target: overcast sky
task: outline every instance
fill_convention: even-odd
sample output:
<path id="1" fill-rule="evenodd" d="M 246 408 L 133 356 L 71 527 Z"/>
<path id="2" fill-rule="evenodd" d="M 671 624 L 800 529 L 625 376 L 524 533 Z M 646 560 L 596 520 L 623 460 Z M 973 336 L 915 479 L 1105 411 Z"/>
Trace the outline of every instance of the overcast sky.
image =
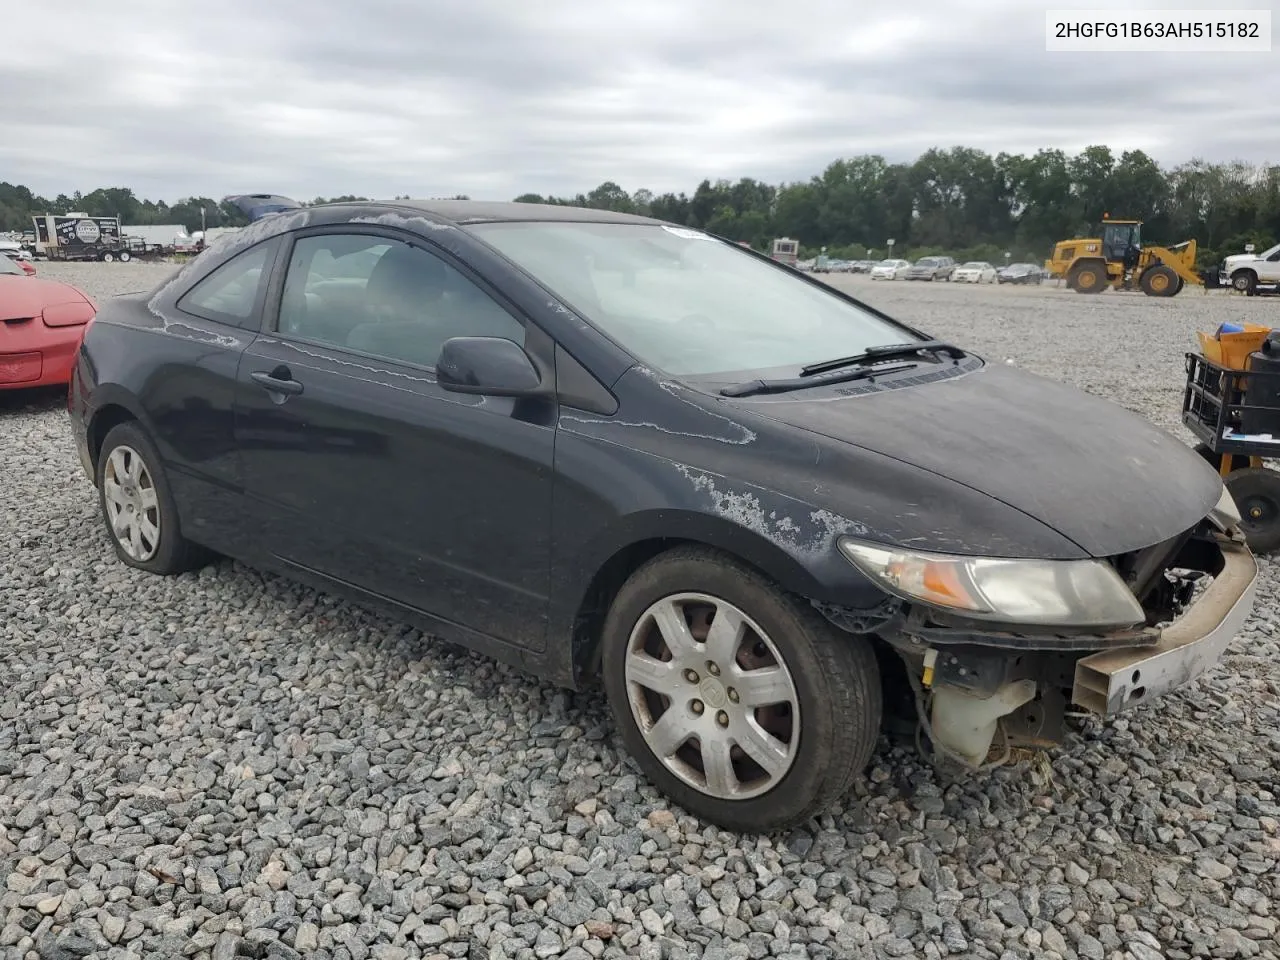
<path id="1" fill-rule="evenodd" d="M 1044 6 L 1021 0 L 804 0 L 790 9 L 778 0 L 223 0 L 208 4 L 159 0 L 22 0 L 0 14 L 5 40 L 0 72 L 0 177 L 47 195 L 119 184 L 150 199 L 272 191 L 302 199 L 351 193 L 382 198 L 400 194 L 508 199 L 523 192 L 574 194 L 612 178 L 628 190 L 692 190 L 702 178 L 753 176 L 773 182 L 808 178 L 836 157 L 872 152 L 907 161 L 934 145 L 1028 152 L 1047 145 L 1073 151 L 1092 143 L 1146 150 L 1164 164 L 1190 159 L 1280 161 L 1280 123 L 1275 110 L 1280 54 L 1046 53 Z M 1128 3 L 1128 9 L 1195 7 L 1197 3 Z M 1222 6 L 1268 9 L 1273 2 L 1237 0 Z M 1062 1 L 1053 8 L 1105 6 Z"/>

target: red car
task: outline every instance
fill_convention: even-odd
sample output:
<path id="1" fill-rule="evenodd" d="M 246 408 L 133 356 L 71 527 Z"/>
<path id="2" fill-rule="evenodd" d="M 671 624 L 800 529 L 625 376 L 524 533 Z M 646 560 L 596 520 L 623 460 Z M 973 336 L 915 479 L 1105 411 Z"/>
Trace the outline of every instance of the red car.
<path id="1" fill-rule="evenodd" d="M 62 385 L 69 382 L 75 355 L 86 328 L 97 312 L 97 303 L 71 285 L 59 282 L 0 273 L 0 390 Z"/>

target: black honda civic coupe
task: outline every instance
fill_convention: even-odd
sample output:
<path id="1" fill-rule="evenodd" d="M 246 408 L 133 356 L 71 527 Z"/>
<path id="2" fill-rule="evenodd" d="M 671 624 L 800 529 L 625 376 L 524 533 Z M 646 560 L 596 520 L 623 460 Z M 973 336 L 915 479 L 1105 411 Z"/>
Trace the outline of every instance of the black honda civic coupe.
<path id="1" fill-rule="evenodd" d="M 778 262 L 702 232 L 646 218 L 575 208 L 512 203 L 400 201 L 319 206 L 273 213 L 218 241 L 155 290 L 105 302 L 84 336 L 68 398 L 72 429 L 120 561 L 153 574 L 178 574 L 222 554 L 344 596 L 570 688 L 601 681 L 625 745 L 658 787 L 691 813 L 733 830 L 773 831 L 814 817 L 845 792 L 868 763 L 882 725 L 886 688 L 900 685 L 934 756 L 979 768 L 1013 747 L 1059 743 L 1072 708 L 1107 716 L 1154 699 L 1212 667 L 1252 609 L 1256 568 L 1220 478 L 1184 443 L 1118 406 L 939 341 Z"/>

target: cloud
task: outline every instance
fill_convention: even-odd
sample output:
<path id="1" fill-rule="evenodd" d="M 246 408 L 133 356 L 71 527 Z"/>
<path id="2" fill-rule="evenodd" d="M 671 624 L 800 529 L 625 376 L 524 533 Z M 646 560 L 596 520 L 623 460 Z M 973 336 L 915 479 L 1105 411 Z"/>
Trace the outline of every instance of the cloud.
<path id="1" fill-rule="evenodd" d="M 1167 165 L 1190 159 L 1280 161 L 1280 131 L 1257 87 L 1273 57 L 1266 54 L 1051 54 L 1044 50 L 1044 11 L 1019 0 L 928 0 L 868 7 L 835 0 L 813 0 L 792 8 L 762 0 L 645 1 L 373 0 L 350 4 L 233 0 L 202 6 L 145 0 L 115 0 L 110 4 L 83 4 L 73 19 L 59 3 L 23 3 L 6 12 L 7 54 L 0 69 L 0 177 L 48 194 L 125 184 L 149 199 L 265 190 L 302 198 L 355 192 L 369 196 L 466 194 L 502 200 L 526 191 L 572 195 L 612 178 L 628 189 L 691 190 L 704 177 L 808 178 L 837 157 L 872 152 L 907 161 L 931 146 L 969 145 L 995 152 L 1106 143 L 1115 149 L 1142 148 Z"/>

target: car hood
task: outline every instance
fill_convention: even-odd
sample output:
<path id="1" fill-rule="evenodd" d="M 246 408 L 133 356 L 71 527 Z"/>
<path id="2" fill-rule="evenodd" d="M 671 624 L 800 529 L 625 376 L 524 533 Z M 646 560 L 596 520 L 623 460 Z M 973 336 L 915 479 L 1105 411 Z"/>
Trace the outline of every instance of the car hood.
<path id="1" fill-rule="evenodd" d="M 1001 365 L 988 364 L 974 372 L 944 380 L 847 397 L 807 391 L 743 402 L 759 415 L 885 455 L 965 485 L 1040 521 L 1097 558 L 1147 547 L 1185 531 L 1201 520 L 1218 503 L 1222 484 L 1217 474 L 1188 445 L 1124 408 L 1052 380 Z"/>
<path id="2" fill-rule="evenodd" d="M 0 322 L 39 317 L 47 307 L 70 303 L 89 302 L 92 306 L 94 302 L 74 287 L 60 282 L 22 275 L 7 275 L 0 275 Z"/>
<path id="3" fill-rule="evenodd" d="M 1229 264 L 1238 264 L 1256 260 L 1258 257 L 1254 254 L 1245 253 L 1245 254 L 1230 255 L 1224 259 L 1224 263 Z"/>

